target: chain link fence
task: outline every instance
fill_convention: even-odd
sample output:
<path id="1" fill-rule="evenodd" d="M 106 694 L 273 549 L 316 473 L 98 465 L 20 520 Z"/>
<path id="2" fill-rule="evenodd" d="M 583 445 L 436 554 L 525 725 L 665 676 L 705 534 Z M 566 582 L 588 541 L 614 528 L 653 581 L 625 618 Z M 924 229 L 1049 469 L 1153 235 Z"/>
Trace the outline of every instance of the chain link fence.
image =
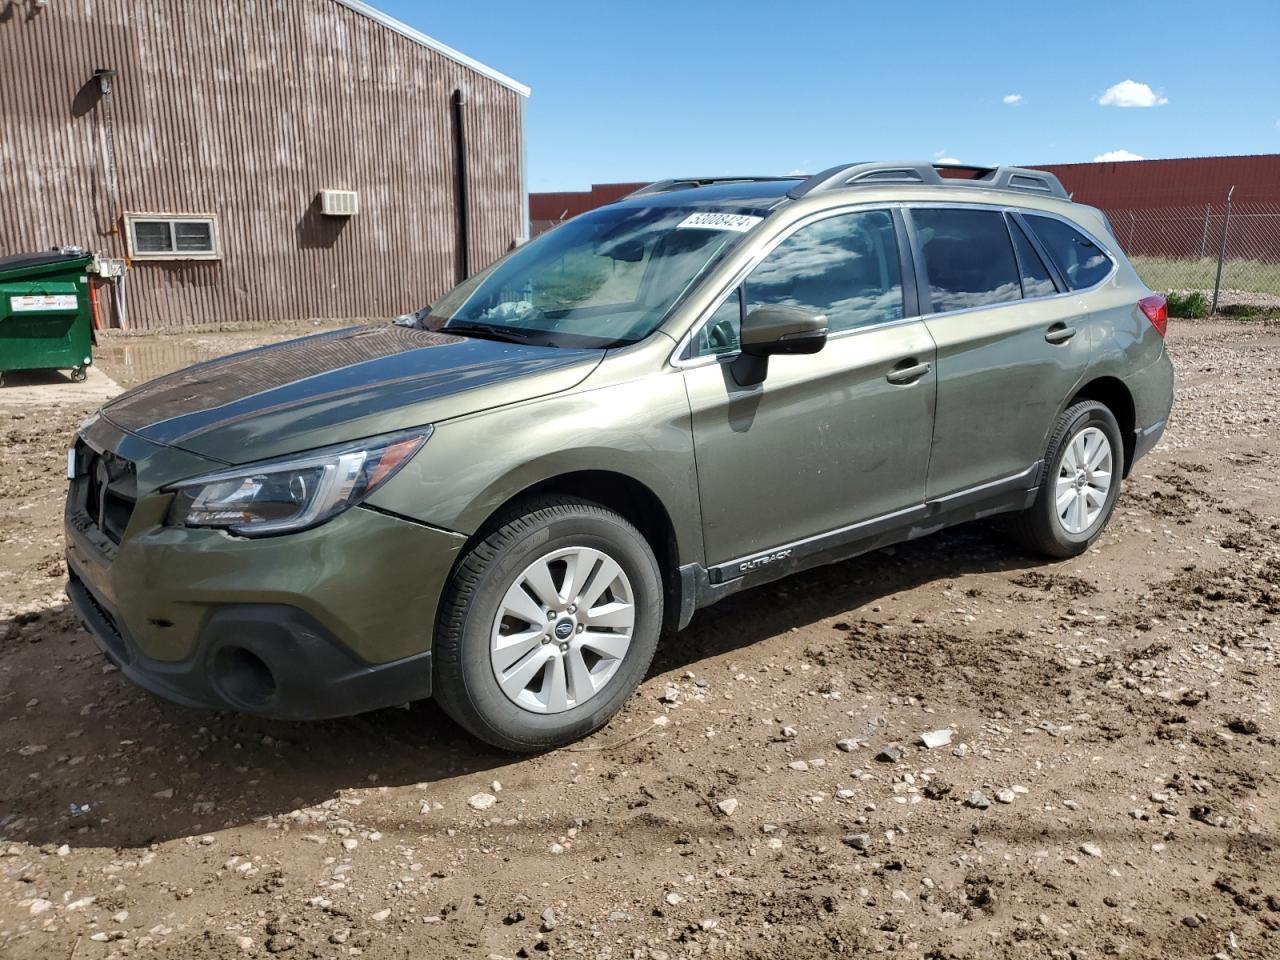
<path id="1" fill-rule="evenodd" d="M 1122 248 L 1143 281 L 1154 290 L 1185 295 L 1200 292 L 1209 313 L 1246 313 L 1280 309 L 1280 203 L 1253 202 L 1232 204 L 1229 197 L 1222 203 L 1201 206 L 1132 210 L 1110 209 L 1106 212 Z"/>

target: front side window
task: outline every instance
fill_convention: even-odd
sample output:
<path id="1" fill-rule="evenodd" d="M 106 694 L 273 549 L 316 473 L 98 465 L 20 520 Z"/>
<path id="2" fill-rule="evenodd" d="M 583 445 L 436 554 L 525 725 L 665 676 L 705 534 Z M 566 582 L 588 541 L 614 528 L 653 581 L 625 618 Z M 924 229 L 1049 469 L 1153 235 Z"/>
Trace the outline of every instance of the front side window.
<path id="1" fill-rule="evenodd" d="M 904 316 L 903 288 L 896 236 L 891 213 L 878 210 L 837 215 L 800 228 L 778 244 L 702 327 L 694 343 L 697 355 L 730 353 L 738 351 L 741 318 L 757 307 L 782 305 L 803 307 L 826 315 L 831 333 L 897 320 Z"/>
<path id="2" fill-rule="evenodd" d="M 1100 247 L 1082 233 L 1064 222 L 1055 218 L 1024 213 L 1024 218 L 1049 253 L 1071 288 L 1075 290 L 1091 287 L 1105 279 L 1112 269 L 1112 261 Z"/>
<path id="3" fill-rule="evenodd" d="M 745 311 L 764 305 L 787 305 L 807 308 L 826 315 L 831 333 L 897 320 L 904 316 L 903 290 L 897 243 L 891 214 L 883 209 L 833 216 L 797 230 L 775 248 L 748 277 L 745 284 Z"/>
<path id="4" fill-rule="evenodd" d="M 609 347 L 635 342 L 653 333 L 682 295 L 763 218 L 741 213 L 716 214 L 671 206 L 639 207 L 604 207 L 558 226 L 467 281 L 432 305 L 422 324 L 430 329 L 488 338 L 566 347 Z"/>
<path id="5" fill-rule="evenodd" d="M 922 249 L 929 282 L 929 294 L 932 312 L 936 313 L 987 306 L 1019 300 L 1022 294 L 1017 263 L 1003 214 L 999 211 L 940 208 L 911 210 L 911 215 Z"/>

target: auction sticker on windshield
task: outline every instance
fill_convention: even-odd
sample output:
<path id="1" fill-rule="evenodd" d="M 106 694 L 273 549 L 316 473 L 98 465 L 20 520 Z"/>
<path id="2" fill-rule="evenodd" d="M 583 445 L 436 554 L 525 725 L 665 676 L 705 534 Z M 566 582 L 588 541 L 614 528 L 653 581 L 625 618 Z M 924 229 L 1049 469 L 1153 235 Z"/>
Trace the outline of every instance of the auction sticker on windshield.
<path id="1" fill-rule="evenodd" d="M 693 213 L 677 225 L 677 229 L 700 229 L 723 230 L 738 232 L 746 232 L 762 221 L 762 217 L 756 216 L 709 212 Z"/>

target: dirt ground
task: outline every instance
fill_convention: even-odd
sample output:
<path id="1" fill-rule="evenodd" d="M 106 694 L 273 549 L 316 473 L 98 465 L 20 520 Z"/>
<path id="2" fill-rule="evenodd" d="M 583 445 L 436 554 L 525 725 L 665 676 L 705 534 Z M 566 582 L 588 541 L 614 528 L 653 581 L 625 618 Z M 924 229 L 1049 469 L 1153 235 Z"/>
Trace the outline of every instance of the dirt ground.
<path id="1" fill-rule="evenodd" d="M 1174 420 L 1159 449 L 1136 468 L 1104 539 L 1084 557 L 1052 565 L 1011 550 L 994 526 L 977 524 L 783 581 L 699 613 L 691 627 L 661 650 L 647 683 L 608 727 L 581 745 L 528 759 L 499 754 L 466 737 L 429 703 L 336 722 L 296 725 L 190 711 L 155 700 L 107 665 L 64 602 L 61 530 L 63 452 L 87 405 L 0 407 L 0 957 L 52 960 L 137 956 L 200 960 L 249 956 L 407 958 L 796 958 L 885 954 L 926 958 L 1275 958 L 1280 956 L 1280 795 L 1277 700 L 1280 689 L 1280 325 L 1173 322 L 1168 341 L 1180 376 Z M 951 729 L 949 745 L 926 749 L 921 733 Z M 130 381 L 122 356 L 107 348 L 108 373 Z M 126 343 L 153 359 L 175 343 Z M 247 345 L 247 333 L 204 349 Z"/>

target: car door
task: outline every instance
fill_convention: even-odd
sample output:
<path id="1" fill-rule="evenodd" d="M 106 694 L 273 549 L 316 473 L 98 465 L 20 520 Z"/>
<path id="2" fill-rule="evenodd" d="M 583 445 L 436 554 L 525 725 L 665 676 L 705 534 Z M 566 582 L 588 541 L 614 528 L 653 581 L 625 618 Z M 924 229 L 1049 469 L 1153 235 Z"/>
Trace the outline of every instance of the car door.
<path id="1" fill-rule="evenodd" d="M 708 567 L 733 562 L 739 571 L 750 557 L 824 534 L 857 535 L 846 527 L 922 507 L 934 414 L 934 344 L 917 316 L 913 278 L 900 213 L 878 209 L 842 212 L 804 223 L 782 238 L 694 334 L 683 374 L 689 398 Z M 818 354 L 771 357 L 766 380 L 754 386 L 740 387 L 731 371 L 742 316 L 757 306 L 783 304 L 819 310 L 829 316 L 829 340 Z"/>
<path id="2" fill-rule="evenodd" d="M 927 486 L 929 500 L 945 498 L 984 484 L 1033 482 L 1037 464 L 1044 457 L 1046 437 L 1061 408 L 1083 376 L 1090 362 L 1090 341 L 1077 300 L 1059 293 L 1053 277 L 1020 227 L 1001 209 L 964 205 L 913 208 L 907 211 L 917 253 L 924 321 L 937 347 L 937 412 Z"/>

